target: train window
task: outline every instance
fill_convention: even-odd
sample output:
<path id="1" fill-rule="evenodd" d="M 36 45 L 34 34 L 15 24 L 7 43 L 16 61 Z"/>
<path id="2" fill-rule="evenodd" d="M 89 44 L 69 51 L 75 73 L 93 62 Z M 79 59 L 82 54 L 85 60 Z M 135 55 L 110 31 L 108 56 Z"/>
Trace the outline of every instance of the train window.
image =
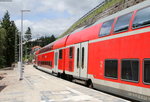
<path id="1" fill-rule="evenodd" d="M 149 83 L 150 85 L 150 59 L 148 60 L 149 59 L 145 60 L 144 61 L 144 81 L 145 83 Z"/>
<path id="2" fill-rule="evenodd" d="M 69 58 L 73 58 L 73 47 L 70 47 L 69 52 Z"/>
<path id="3" fill-rule="evenodd" d="M 133 29 L 140 28 L 141 27 L 150 26 L 150 7 L 148 7 L 143 9 L 142 9 L 138 11 L 137 11 L 134 21 L 133 22 L 133 26 L 132 24 Z"/>
<path id="4" fill-rule="evenodd" d="M 62 50 L 59 50 L 59 59 L 62 59 Z"/>
<path id="5" fill-rule="evenodd" d="M 117 33 L 125 31 L 127 31 L 129 27 L 129 23 L 132 15 L 132 13 L 130 13 L 119 17 L 116 23 L 114 28 L 114 32 Z"/>
<path id="6" fill-rule="evenodd" d="M 116 78 L 118 77 L 118 60 L 113 59 L 115 60 L 107 59 L 109 60 L 105 60 L 105 77 Z"/>
<path id="7" fill-rule="evenodd" d="M 82 47 L 82 68 L 84 68 L 84 54 L 85 52 L 84 47 Z"/>
<path id="8" fill-rule="evenodd" d="M 77 50 L 77 68 L 79 68 L 79 47 Z"/>
<path id="9" fill-rule="evenodd" d="M 139 74 L 139 61 L 134 59 L 130 60 L 128 59 L 124 59 L 126 60 L 122 60 L 121 69 L 121 77 L 123 80 L 132 81 L 138 81 L 138 80 L 139 76 L 138 78 Z"/>
<path id="10" fill-rule="evenodd" d="M 110 34 L 113 22 L 114 22 L 114 20 L 110 20 L 104 23 L 103 24 L 100 31 L 99 37 L 105 36 Z"/>

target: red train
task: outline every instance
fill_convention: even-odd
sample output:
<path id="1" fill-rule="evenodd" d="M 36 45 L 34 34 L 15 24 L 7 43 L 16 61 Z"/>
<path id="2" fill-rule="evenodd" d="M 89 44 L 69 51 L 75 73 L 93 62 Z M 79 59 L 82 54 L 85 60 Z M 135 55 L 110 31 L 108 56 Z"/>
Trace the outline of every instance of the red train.
<path id="1" fill-rule="evenodd" d="M 148 0 L 141 3 L 121 11 L 117 13 L 99 20 L 99 21 L 94 24 L 78 29 L 74 32 L 44 47 L 40 50 L 36 52 L 35 63 L 36 67 L 42 70 L 59 75 L 63 76 L 67 76 L 70 80 L 75 79 L 81 80 L 85 82 L 87 86 L 92 87 L 112 93 L 137 100 L 142 101 L 150 101 L 150 40 L 150 1 Z"/>

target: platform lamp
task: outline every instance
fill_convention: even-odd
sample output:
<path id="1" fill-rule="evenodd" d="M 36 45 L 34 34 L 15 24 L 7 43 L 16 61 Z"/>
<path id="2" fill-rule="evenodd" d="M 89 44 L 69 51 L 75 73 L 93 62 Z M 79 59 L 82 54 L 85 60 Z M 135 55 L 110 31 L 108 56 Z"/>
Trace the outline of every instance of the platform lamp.
<path id="1" fill-rule="evenodd" d="M 22 64 L 23 60 L 22 62 L 23 52 L 23 43 L 22 45 L 23 39 L 23 13 L 26 12 L 30 12 L 30 10 L 21 10 L 21 29 L 20 38 L 20 42 L 19 46 L 20 44 L 19 48 L 20 46 L 19 51 L 20 49 L 19 53 L 20 51 L 19 55 L 19 59 L 18 66 L 20 73 L 19 80 L 23 80 L 23 62 Z"/>

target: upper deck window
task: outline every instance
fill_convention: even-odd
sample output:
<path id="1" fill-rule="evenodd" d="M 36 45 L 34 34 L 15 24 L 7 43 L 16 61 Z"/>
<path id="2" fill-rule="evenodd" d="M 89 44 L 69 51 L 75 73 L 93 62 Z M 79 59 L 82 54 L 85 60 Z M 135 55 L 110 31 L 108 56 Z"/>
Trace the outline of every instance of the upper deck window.
<path id="1" fill-rule="evenodd" d="M 110 20 L 104 23 L 103 24 L 101 28 L 99 36 L 101 37 L 104 36 L 109 35 L 111 31 L 112 25 L 114 21 L 115 20 Z"/>
<path id="2" fill-rule="evenodd" d="M 133 26 L 132 24 L 133 29 L 139 28 L 147 26 L 150 26 L 150 7 L 148 7 L 143 9 L 142 9 L 138 11 L 137 11 L 134 21 L 133 22 Z"/>
<path id="3" fill-rule="evenodd" d="M 129 27 L 129 23 L 132 15 L 132 13 L 130 13 L 119 17 L 116 23 L 114 28 L 114 32 L 117 33 L 125 31 L 127 31 Z"/>

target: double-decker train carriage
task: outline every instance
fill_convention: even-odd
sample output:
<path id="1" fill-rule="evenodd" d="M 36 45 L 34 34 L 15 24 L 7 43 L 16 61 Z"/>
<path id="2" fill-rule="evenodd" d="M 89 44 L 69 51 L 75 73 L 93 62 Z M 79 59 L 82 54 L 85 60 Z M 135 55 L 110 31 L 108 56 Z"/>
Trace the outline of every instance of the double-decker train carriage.
<path id="1" fill-rule="evenodd" d="M 83 27 L 68 35 L 48 45 L 37 51 L 35 59 L 36 67 L 40 69 L 57 75 L 66 76 L 71 80 L 73 79 L 77 79 L 85 82 L 86 85 L 92 87 L 125 97 L 130 98 L 141 101 L 150 101 L 150 1 L 148 0 L 143 2 L 112 15 L 104 18 L 91 25 L 87 26 L 83 28 Z"/>

